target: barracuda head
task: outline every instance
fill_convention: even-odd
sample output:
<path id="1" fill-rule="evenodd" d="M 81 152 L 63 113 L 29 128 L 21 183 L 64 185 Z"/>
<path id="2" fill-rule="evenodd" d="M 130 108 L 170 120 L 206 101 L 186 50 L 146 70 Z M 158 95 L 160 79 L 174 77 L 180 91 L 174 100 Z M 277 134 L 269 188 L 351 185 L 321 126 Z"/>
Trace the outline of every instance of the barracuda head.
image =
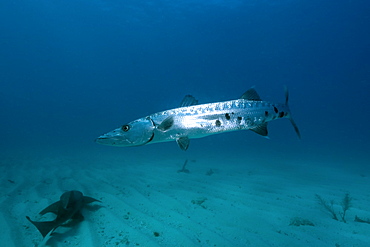
<path id="1" fill-rule="evenodd" d="M 141 118 L 124 125 L 123 126 L 105 134 L 97 138 L 96 142 L 100 144 L 106 145 L 123 147 L 134 146 L 139 146 L 144 145 L 148 143 L 153 139 L 154 135 L 154 130 L 155 126 L 151 118 L 147 117 L 145 118 Z"/>

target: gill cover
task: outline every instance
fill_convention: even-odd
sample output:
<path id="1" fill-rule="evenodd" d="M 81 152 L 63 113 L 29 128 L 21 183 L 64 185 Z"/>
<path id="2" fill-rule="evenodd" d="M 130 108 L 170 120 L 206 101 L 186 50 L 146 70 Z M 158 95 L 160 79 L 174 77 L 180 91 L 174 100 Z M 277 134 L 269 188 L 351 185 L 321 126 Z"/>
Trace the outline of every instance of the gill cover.
<path id="1" fill-rule="evenodd" d="M 153 122 L 150 117 L 144 117 L 146 118 L 141 118 L 133 121 L 118 128 L 106 134 L 99 137 L 95 142 L 106 145 L 126 147 L 124 146 L 137 146 L 144 145 L 148 143 L 153 139 L 154 135 L 154 130 L 155 126 Z"/>

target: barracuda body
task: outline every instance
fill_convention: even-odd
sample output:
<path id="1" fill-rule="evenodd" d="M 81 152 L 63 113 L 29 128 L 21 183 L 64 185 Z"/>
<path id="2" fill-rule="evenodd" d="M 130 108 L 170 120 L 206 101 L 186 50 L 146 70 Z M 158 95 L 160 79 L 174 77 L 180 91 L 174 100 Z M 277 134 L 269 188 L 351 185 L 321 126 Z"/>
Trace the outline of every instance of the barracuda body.
<path id="1" fill-rule="evenodd" d="M 189 139 L 199 138 L 214 134 L 240 130 L 251 130 L 263 136 L 268 136 L 267 123 L 270 121 L 281 118 L 289 118 L 299 138 L 300 136 L 299 131 L 291 116 L 288 104 L 288 93 L 286 89 L 286 100 L 285 104 L 262 101 L 256 91 L 252 88 L 245 92 L 239 99 L 235 100 L 204 104 L 198 104 L 198 100 L 188 94 L 181 103 L 181 107 L 160 112 L 135 120 L 97 138 L 96 142 L 100 144 L 125 147 L 128 146 L 138 146 L 153 143 L 172 141 L 176 141 L 182 150 L 186 150 L 189 145 Z"/>

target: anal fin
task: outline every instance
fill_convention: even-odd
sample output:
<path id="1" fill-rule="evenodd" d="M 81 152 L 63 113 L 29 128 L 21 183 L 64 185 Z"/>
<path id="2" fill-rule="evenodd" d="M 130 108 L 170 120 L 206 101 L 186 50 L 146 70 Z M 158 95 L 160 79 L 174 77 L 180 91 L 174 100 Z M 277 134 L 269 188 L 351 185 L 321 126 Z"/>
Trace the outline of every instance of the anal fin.
<path id="1" fill-rule="evenodd" d="M 269 136 L 268 135 L 267 123 L 262 123 L 264 124 L 257 125 L 256 127 L 249 129 L 252 131 L 258 134 L 267 137 L 265 136 Z"/>

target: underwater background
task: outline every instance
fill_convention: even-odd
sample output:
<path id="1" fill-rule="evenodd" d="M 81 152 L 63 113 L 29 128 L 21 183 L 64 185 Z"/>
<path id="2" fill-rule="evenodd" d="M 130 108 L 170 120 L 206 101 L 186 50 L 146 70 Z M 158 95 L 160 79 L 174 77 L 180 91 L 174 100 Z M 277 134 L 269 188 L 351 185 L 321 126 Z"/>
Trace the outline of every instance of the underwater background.
<path id="1" fill-rule="evenodd" d="M 155 167 L 160 166 L 160 160 L 176 159 L 175 170 L 187 159 L 193 160 L 192 167 L 197 167 L 196 159 L 222 162 L 222 166 L 230 166 L 241 172 L 251 160 L 302 165 L 307 171 L 317 164 L 325 171 L 340 167 L 349 172 L 357 172 L 370 177 L 370 132 L 368 126 L 370 119 L 369 108 L 370 84 L 370 2 L 366 0 L 344 0 L 334 1 L 304 0 L 226 0 L 122 0 L 30 1 L 0 1 L 0 122 L 1 130 L 0 147 L 2 159 L 13 161 L 1 164 L 4 168 L 25 159 L 32 160 L 29 168 L 39 160 L 74 157 L 71 161 L 77 170 L 94 162 L 103 162 L 106 169 L 118 159 L 129 159 L 132 165 L 138 160 L 155 161 Z M 253 86 L 263 100 L 284 103 L 284 86 L 288 87 L 290 94 L 289 102 L 292 114 L 301 132 L 302 140 L 298 139 L 288 119 L 273 121 L 269 124 L 269 140 L 249 131 L 238 131 L 191 140 L 187 152 L 180 150 L 175 141 L 131 148 L 121 148 L 98 145 L 93 141 L 99 136 L 130 121 L 160 111 L 178 107 L 184 96 L 191 93 L 201 104 L 236 99 Z"/>
<path id="2" fill-rule="evenodd" d="M 234 155 L 279 155 L 323 159 L 344 160 L 366 166 L 369 161 L 368 151 L 370 132 L 366 126 L 369 119 L 368 103 L 370 88 L 370 33 L 368 29 L 370 22 L 370 4 L 366 0 L 344 1 L 221 1 L 211 0 L 197 1 L 1 1 L 0 6 L 0 81 L 2 137 L 0 143 L 2 152 L 24 152 L 47 149 L 51 151 L 76 150 L 128 153 L 134 149 L 112 149 L 94 144 L 95 137 L 132 120 L 162 110 L 178 107 L 184 95 L 191 94 L 203 103 L 235 99 L 252 86 L 256 88 L 263 100 L 284 102 L 284 84 L 290 89 L 290 104 L 293 115 L 302 133 L 302 140 L 298 141 L 288 120 L 273 121 L 269 126 L 271 141 L 248 132 L 235 132 L 191 141 L 189 152 L 230 152 Z M 174 142 L 135 148 L 134 152 L 181 153 Z"/>

